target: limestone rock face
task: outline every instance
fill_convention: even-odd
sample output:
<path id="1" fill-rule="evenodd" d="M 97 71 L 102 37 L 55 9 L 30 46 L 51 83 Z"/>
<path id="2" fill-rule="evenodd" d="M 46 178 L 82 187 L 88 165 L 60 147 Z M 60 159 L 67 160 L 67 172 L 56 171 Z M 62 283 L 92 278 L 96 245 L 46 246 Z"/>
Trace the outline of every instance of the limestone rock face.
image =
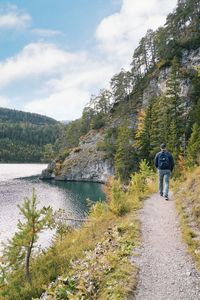
<path id="1" fill-rule="evenodd" d="M 144 89 L 142 97 L 142 103 L 143 107 L 148 105 L 151 98 L 154 97 L 160 96 L 160 95 L 165 93 L 166 91 L 166 83 L 170 73 L 170 67 L 165 67 L 159 71 L 159 74 L 151 79 L 147 87 Z M 182 54 L 181 64 L 184 69 L 188 71 L 194 70 L 196 67 L 200 65 L 200 48 L 197 48 L 199 49 L 188 51 L 190 50 L 184 50 Z M 189 78 L 183 78 L 180 83 L 181 91 L 181 96 L 185 98 L 187 102 L 187 100 L 189 92 L 190 84 Z"/>
<path id="2" fill-rule="evenodd" d="M 182 54 L 182 65 L 187 68 L 194 68 L 200 65 L 200 48 L 196 48 L 198 49 L 190 51 L 188 50 L 184 50 Z"/>
<path id="3" fill-rule="evenodd" d="M 40 179 L 51 179 L 55 177 L 54 172 L 57 161 L 58 160 L 52 160 L 54 161 L 50 162 L 46 169 L 43 170 L 40 176 Z"/>
<path id="4" fill-rule="evenodd" d="M 62 162 L 58 159 L 50 163 L 46 170 L 42 171 L 41 179 L 46 179 L 55 178 L 56 180 L 77 181 L 84 181 L 99 182 L 104 183 L 107 181 L 108 177 L 113 175 L 114 173 L 113 167 L 110 161 L 106 157 L 105 151 L 99 150 L 99 146 L 103 141 L 103 133 L 93 130 L 91 130 L 88 134 L 81 139 L 79 146 L 73 149 L 72 150 L 67 158 Z"/>

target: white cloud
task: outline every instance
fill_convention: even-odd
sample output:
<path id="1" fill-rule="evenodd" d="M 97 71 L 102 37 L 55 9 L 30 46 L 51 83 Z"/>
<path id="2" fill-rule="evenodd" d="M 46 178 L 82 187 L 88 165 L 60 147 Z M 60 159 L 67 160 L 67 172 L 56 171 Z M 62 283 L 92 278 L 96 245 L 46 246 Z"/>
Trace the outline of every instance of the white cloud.
<path id="1" fill-rule="evenodd" d="M 0 29 L 15 29 L 13 30 L 19 29 L 23 29 L 27 27 L 31 20 L 31 16 L 28 14 L 24 12 L 19 10 L 16 6 L 12 5 L 1 5 L 0 8 Z"/>
<path id="2" fill-rule="evenodd" d="M 38 78 L 43 75 L 51 75 L 60 73 L 62 71 L 66 70 L 66 65 L 71 64 L 75 64 L 77 60 L 77 55 L 72 53 L 65 52 L 65 51 L 58 48 L 54 44 L 40 43 L 32 43 L 25 46 L 23 50 L 17 55 L 8 59 L 0 64 L 0 87 L 4 86 L 11 83 L 15 81 L 23 80 L 34 77 L 34 76 Z"/>
<path id="3" fill-rule="evenodd" d="M 11 104 L 10 101 L 7 96 L 0 95 L 0 107 L 10 107 Z"/>
<path id="4" fill-rule="evenodd" d="M 41 28 L 36 28 L 38 29 L 33 29 L 32 32 L 33 33 L 41 37 L 53 37 L 62 35 L 64 34 L 60 31 L 56 30 L 45 29 Z"/>
<path id="5" fill-rule="evenodd" d="M 80 117 L 80 113 L 84 107 L 85 101 L 89 97 L 89 93 L 88 92 L 83 90 L 81 91 L 70 89 L 72 90 L 66 90 L 58 92 L 54 94 L 49 95 L 49 97 L 36 100 L 33 101 L 28 103 L 24 106 L 24 111 L 35 112 L 47 115 L 52 117 L 58 120 L 71 120 Z"/>
<path id="6" fill-rule="evenodd" d="M 78 64 L 78 67 L 69 73 L 64 74 L 62 78 L 58 79 L 54 78 L 45 83 L 45 87 L 46 91 L 50 92 L 47 97 L 42 98 L 31 101 L 24 106 L 24 110 L 48 115 L 57 119 L 62 120 L 69 120 L 79 118 L 85 105 L 89 100 L 92 93 L 94 93 L 99 90 L 99 87 L 105 87 L 113 73 L 112 67 L 105 65 L 100 62 L 96 62 L 89 59 L 90 58 L 85 57 L 85 61 L 77 60 Z"/>
<path id="7" fill-rule="evenodd" d="M 84 106 L 89 100 L 91 94 L 96 92 L 102 87 L 108 85 L 109 81 L 115 70 L 112 65 L 108 65 L 106 62 L 92 58 L 89 53 L 82 52 L 76 53 L 67 52 L 59 48 L 52 44 L 44 43 L 28 44 L 19 54 L 14 57 L 8 59 L 0 64 L 0 88 L 5 89 L 15 85 L 27 87 L 31 87 L 34 80 L 38 81 L 36 90 L 31 90 L 28 96 L 26 94 L 26 104 L 22 105 L 24 110 L 48 115 L 58 119 L 72 119 L 80 117 L 82 111 Z"/>
<path id="8" fill-rule="evenodd" d="M 108 86 L 110 78 L 123 67 L 128 68 L 134 49 L 138 44 L 139 39 L 144 35 L 149 28 L 155 29 L 164 24 L 166 16 L 175 6 L 177 0 L 123 0 L 120 11 L 103 19 L 96 30 L 97 47 L 89 50 L 86 52 L 81 51 L 76 53 L 68 52 L 60 48 L 53 44 L 41 42 L 28 44 L 19 54 L 0 63 L 0 88 L 5 90 L 7 86 L 12 84 L 12 88 L 17 82 L 17 86 L 30 85 L 30 92 L 28 96 L 22 100 L 23 104 L 21 108 L 27 111 L 35 112 L 47 115 L 62 120 L 66 119 L 71 120 L 80 117 L 83 107 L 89 100 L 91 94 L 96 93 L 100 89 Z M 52 37 L 60 32 L 44 29 L 34 29 L 32 32 L 41 36 Z M 31 85 L 34 80 L 38 82 L 35 90 L 31 89 Z"/>
<path id="9" fill-rule="evenodd" d="M 175 7 L 177 0 L 167 0 L 169 1 L 161 0 L 123 0 L 123 3 L 120 12 L 109 16 L 103 19 L 99 25 L 96 31 L 96 36 L 99 47 L 109 58 L 118 62 L 120 66 L 127 66 L 130 62 L 131 57 L 134 49 L 137 45 L 140 39 L 146 32 L 150 28 L 154 30 L 165 23 L 166 15 Z"/>

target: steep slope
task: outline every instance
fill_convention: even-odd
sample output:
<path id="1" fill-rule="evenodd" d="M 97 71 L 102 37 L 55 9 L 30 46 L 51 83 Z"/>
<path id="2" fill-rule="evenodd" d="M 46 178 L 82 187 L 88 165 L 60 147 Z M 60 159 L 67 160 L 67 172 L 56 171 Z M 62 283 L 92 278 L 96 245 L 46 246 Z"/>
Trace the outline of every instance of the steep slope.
<path id="1" fill-rule="evenodd" d="M 198 47 L 197 49 L 193 50 L 188 50 L 186 49 L 182 51 L 181 55 L 180 64 L 179 68 L 183 75 L 181 79 L 180 77 L 180 96 L 183 97 L 183 101 L 187 101 L 190 97 L 191 88 L 192 86 L 190 73 L 191 75 L 196 70 L 199 65 L 200 67 L 200 48 Z M 160 71 L 156 74 L 154 74 L 153 78 L 149 80 L 147 85 L 142 92 L 142 105 L 145 106 L 149 104 L 150 100 L 154 97 L 158 97 L 165 93 L 167 89 L 167 80 L 169 79 L 171 67 L 169 65 L 168 67 L 164 67 L 160 69 Z"/>

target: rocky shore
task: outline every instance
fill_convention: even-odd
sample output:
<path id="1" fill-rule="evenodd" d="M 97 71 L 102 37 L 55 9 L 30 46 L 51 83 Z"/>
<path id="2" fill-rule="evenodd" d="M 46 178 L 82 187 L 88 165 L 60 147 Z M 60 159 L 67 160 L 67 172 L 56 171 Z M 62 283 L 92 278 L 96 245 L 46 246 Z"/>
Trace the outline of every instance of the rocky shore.
<path id="1" fill-rule="evenodd" d="M 101 150 L 100 144 L 103 142 L 104 136 L 103 131 L 91 130 L 88 134 L 81 138 L 78 147 L 72 149 L 69 154 L 64 161 L 58 158 L 51 162 L 45 170 L 43 170 L 40 179 L 45 180 L 54 178 L 55 180 L 76 181 L 85 181 L 105 183 L 109 177 L 114 174 L 114 169 L 111 162 L 108 159 L 105 151 Z"/>

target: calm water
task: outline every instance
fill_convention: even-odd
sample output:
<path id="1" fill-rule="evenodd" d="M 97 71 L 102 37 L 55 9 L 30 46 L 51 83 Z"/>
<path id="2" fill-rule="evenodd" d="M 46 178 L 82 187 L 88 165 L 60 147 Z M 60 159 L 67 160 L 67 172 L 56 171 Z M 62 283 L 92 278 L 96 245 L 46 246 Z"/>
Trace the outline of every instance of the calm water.
<path id="1" fill-rule="evenodd" d="M 35 188 L 36 194 L 41 206 L 46 206 L 50 205 L 55 210 L 61 208 L 65 209 L 68 216 L 74 218 L 82 218 L 88 213 L 87 198 L 89 198 L 94 201 L 105 199 L 102 189 L 102 185 L 96 183 L 70 182 L 40 181 L 36 175 L 40 173 L 47 165 L 35 164 L 0 164 L 0 242 L 4 242 L 13 235 L 16 230 L 16 226 L 17 222 L 20 217 L 19 210 L 16 204 L 22 204 L 24 197 L 31 197 L 33 188 Z M 51 233 L 43 233 L 39 242 L 46 246 L 50 243 Z"/>

